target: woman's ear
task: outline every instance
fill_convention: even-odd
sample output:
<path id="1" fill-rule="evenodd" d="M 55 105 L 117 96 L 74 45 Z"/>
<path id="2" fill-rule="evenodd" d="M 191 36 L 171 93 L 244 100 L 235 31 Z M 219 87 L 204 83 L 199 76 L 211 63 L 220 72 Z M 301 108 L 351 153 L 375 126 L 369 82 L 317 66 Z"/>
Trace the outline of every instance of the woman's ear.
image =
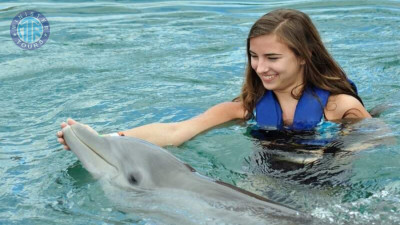
<path id="1" fill-rule="evenodd" d="M 306 60 L 304 58 L 300 58 L 300 65 L 305 65 L 306 64 Z M 306 51 L 310 54 L 308 55 L 311 59 L 312 55 L 312 52 L 310 51 Z"/>

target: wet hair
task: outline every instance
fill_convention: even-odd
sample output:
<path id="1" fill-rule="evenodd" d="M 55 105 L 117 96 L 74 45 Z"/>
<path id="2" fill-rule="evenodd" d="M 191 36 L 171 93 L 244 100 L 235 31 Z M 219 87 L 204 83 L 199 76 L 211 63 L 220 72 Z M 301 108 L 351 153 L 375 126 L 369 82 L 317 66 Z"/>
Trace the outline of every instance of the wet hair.
<path id="1" fill-rule="evenodd" d="M 254 118 L 253 110 L 255 109 L 256 104 L 264 94 L 266 90 L 263 85 L 262 82 L 251 65 L 250 51 L 250 39 L 263 35 L 276 35 L 279 41 L 287 45 L 291 51 L 295 54 L 298 59 L 304 60 L 304 84 L 298 95 L 294 95 L 294 91 L 292 89 L 292 96 L 298 100 L 306 87 L 313 86 L 329 91 L 332 95 L 341 94 L 345 94 L 350 95 L 356 98 L 362 103 L 361 99 L 348 81 L 346 74 L 329 53 L 322 42 L 319 34 L 308 15 L 300 11 L 291 9 L 279 9 L 270 12 L 259 18 L 251 28 L 247 40 L 247 56 L 248 60 L 246 66 L 244 83 L 240 95 L 233 101 L 242 101 L 245 111 L 245 121 Z"/>

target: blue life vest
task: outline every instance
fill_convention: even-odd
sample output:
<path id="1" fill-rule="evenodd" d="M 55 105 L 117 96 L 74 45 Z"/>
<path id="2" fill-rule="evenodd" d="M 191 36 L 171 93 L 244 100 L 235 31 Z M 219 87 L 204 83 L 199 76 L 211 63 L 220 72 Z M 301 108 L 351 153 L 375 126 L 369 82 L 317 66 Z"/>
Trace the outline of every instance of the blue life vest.
<path id="1" fill-rule="evenodd" d="M 293 124 L 288 128 L 295 130 L 309 130 L 315 127 L 321 120 L 324 114 L 324 109 L 330 95 L 330 92 L 319 88 L 313 87 L 307 87 L 303 93 L 297 104 L 293 121 Z M 262 127 L 283 129 L 282 110 L 278 101 L 273 91 L 267 90 L 264 95 L 256 105 L 256 121 L 258 126 Z"/>
<path id="2" fill-rule="evenodd" d="M 293 124 L 288 128 L 294 130 L 310 130 L 317 126 L 322 120 L 324 114 L 324 110 L 331 92 L 315 87 L 307 87 L 303 93 L 297 104 L 293 121 Z M 267 90 L 263 97 L 258 102 L 256 105 L 256 121 L 258 126 L 262 128 L 271 128 L 282 129 L 284 126 L 282 118 L 282 110 L 278 101 L 273 91 Z M 357 89 L 354 83 L 350 80 L 348 80 L 355 91 L 357 94 Z"/>

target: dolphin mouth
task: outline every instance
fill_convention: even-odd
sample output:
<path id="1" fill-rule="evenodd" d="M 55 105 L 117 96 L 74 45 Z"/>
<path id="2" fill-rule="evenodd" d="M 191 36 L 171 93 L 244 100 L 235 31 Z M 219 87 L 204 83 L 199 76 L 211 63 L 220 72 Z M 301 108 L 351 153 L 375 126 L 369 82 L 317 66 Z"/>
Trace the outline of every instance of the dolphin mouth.
<path id="1" fill-rule="evenodd" d="M 92 155 L 91 157 L 84 160 L 88 163 L 92 163 L 93 165 L 97 165 L 97 167 L 100 167 L 99 163 L 100 164 L 107 164 L 108 166 L 113 168 L 118 174 L 118 167 L 109 160 L 108 160 L 106 156 L 99 151 L 94 148 L 89 144 L 86 142 L 84 138 L 82 138 L 74 128 L 78 128 L 79 127 L 75 125 L 71 125 L 70 128 L 70 132 L 71 130 L 74 137 L 86 148 L 82 149 L 78 149 L 78 151 L 89 151 L 93 154 Z M 97 171 L 98 169 L 97 173 L 101 173 L 101 168 L 95 168 Z M 97 174 L 97 176 L 101 176 L 103 174 Z M 105 165 L 101 165 L 102 169 Z M 81 126 L 83 125 L 78 124 Z"/>

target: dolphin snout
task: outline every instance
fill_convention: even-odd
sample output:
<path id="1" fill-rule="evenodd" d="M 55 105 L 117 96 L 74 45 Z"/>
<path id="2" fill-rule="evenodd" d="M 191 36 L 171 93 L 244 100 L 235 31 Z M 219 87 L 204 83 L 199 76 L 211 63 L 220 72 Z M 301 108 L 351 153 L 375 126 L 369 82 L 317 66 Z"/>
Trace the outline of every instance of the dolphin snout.
<path id="1" fill-rule="evenodd" d="M 68 126 L 63 129 L 64 137 L 67 143 L 71 149 L 77 156 L 84 166 L 91 174 L 97 178 L 104 176 L 114 176 L 118 170 L 116 165 L 118 165 L 114 156 L 110 151 L 110 144 L 102 137 L 98 133 L 88 126 L 78 123 Z"/>
<path id="2" fill-rule="evenodd" d="M 75 135 L 79 140 L 93 151 L 100 155 L 100 156 L 105 157 L 107 154 L 109 147 L 106 142 L 96 131 L 89 127 L 89 126 L 78 123 L 71 125 L 71 129 L 72 129 Z"/>

